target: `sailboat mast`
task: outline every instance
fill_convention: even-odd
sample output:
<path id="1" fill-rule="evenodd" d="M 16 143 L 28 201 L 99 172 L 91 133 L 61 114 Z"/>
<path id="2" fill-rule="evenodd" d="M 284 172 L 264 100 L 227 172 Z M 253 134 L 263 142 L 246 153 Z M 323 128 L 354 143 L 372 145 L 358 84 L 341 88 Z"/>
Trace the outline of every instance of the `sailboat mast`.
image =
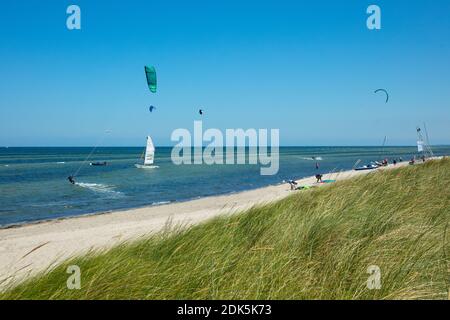
<path id="1" fill-rule="evenodd" d="M 385 136 L 383 141 L 382 146 L 379 157 L 380 157 L 381 160 L 384 156 L 384 148 L 387 140 L 387 136 Z"/>

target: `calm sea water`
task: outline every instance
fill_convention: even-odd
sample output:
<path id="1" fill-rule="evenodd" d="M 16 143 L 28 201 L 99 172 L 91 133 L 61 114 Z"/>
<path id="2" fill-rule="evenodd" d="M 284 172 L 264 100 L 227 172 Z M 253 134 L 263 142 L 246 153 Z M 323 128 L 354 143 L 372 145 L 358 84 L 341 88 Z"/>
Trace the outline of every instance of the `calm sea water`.
<path id="1" fill-rule="evenodd" d="M 0 226 L 111 210 L 182 201 L 200 197 L 236 192 L 279 183 L 286 179 L 299 178 L 312 175 L 317 172 L 314 157 L 319 157 L 320 173 L 350 169 L 359 158 L 363 163 L 384 158 L 403 157 L 404 161 L 416 154 L 416 147 L 385 147 L 384 151 L 376 147 L 284 147 L 280 149 L 280 166 L 278 174 L 273 176 L 260 176 L 260 165 L 173 165 L 170 158 L 171 148 L 157 148 L 155 161 L 159 168 L 151 170 L 136 169 L 133 164 L 138 163 L 143 149 L 131 147 L 98 148 L 88 161 L 107 161 L 109 165 L 102 167 L 89 166 L 89 162 L 82 166 L 76 178 L 77 184 L 72 186 L 66 178 L 78 170 L 92 149 L 88 148 L 0 148 Z M 434 147 L 435 155 L 450 155 L 450 147 Z"/>

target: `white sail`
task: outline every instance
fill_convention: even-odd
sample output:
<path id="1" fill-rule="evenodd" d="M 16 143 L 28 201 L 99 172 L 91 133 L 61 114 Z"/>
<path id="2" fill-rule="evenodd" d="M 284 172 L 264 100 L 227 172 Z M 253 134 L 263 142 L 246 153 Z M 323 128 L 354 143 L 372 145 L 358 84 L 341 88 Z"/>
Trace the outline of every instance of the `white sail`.
<path id="1" fill-rule="evenodd" d="M 150 136 L 147 136 L 147 141 L 144 158 L 144 163 L 136 164 L 135 163 L 135 167 L 142 169 L 154 169 L 159 167 L 154 165 L 153 166 L 154 161 L 154 157 L 155 149 L 153 142 Z"/>
<path id="2" fill-rule="evenodd" d="M 424 142 L 420 140 L 418 140 L 417 143 L 418 152 L 422 152 L 424 151 L 423 144 L 424 146 Z"/>
<path id="3" fill-rule="evenodd" d="M 147 136 L 147 143 L 146 148 L 144 161 L 144 165 L 152 165 L 154 162 L 154 158 L 155 148 L 152 140 L 150 136 Z"/>

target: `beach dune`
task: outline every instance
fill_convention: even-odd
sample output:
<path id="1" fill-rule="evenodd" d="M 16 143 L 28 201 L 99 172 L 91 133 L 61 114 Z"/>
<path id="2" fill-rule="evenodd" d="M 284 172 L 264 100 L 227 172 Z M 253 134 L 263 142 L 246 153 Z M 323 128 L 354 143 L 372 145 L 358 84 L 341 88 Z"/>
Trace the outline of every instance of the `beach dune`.
<path id="1" fill-rule="evenodd" d="M 4 288 L 25 278 L 52 267 L 66 259 L 93 250 L 102 250 L 127 241 L 131 241 L 161 230 L 168 224 L 187 226 L 198 223 L 222 214 L 232 214 L 254 206 L 279 200 L 297 191 L 291 191 L 288 184 L 282 184 L 233 194 L 196 199 L 191 201 L 119 211 L 49 221 L 8 228 L 0 230 L 0 287 Z M 343 180 L 371 172 L 392 168 L 392 165 L 370 171 L 347 171 L 323 175 L 325 179 Z M 316 185 L 314 177 L 309 177 L 297 181 L 299 185 Z M 397 167 L 407 165 L 407 163 L 398 163 Z"/>

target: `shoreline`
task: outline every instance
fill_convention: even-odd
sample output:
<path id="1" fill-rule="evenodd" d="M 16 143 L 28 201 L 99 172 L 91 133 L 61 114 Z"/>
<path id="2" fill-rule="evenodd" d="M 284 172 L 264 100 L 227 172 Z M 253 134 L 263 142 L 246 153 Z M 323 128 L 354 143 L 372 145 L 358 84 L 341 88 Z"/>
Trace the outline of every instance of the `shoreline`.
<path id="1" fill-rule="evenodd" d="M 218 216 L 232 214 L 243 211 L 252 207 L 269 203 L 282 199 L 294 193 L 286 183 L 226 194 L 203 197 L 196 199 L 165 204 L 145 206 L 138 208 L 101 212 L 23 224 L 0 229 L 0 288 L 16 283 L 30 276 L 53 267 L 72 256 L 84 254 L 88 252 L 105 250 L 121 243 L 128 242 L 159 232 L 169 225 L 179 225 L 186 227 L 201 223 Z M 388 169 L 398 168 L 409 164 L 405 161 L 395 166 L 391 164 L 377 169 L 360 171 L 350 170 L 323 174 L 323 179 L 332 179 L 339 181 Z M 298 185 L 313 186 L 324 186 L 328 183 L 317 184 L 314 177 L 308 177 L 297 180 Z"/>
<path id="2" fill-rule="evenodd" d="M 140 209 L 158 207 L 169 205 L 173 204 L 184 203 L 201 199 L 205 199 L 213 197 L 227 196 L 250 191 L 262 189 L 269 187 L 282 185 L 288 182 L 281 182 L 277 184 L 271 184 L 261 187 L 237 191 L 233 191 L 225 193 L 216 194 L 203 196 L 199 196 L 191 198 L 179 200 L 157 202 L 150 204 L 143 205 L 134 207 L 127 207 L 102 211 L 96 211 L 53 218 L 50 218 L 38 220 L 33 220 L 20 222 L 8 224 L 0 225 L 0 231 L 8 229 L 20 228 L 25 227 L 31 225 L 36 225 L 49 222 L 63 220 L 80 218 L 120 212 Z M 299 181 L 308 177 L 304 177 L 294 180 Z M 323 176 L 331 174 L 332 173 L 327 173 Z"/>

